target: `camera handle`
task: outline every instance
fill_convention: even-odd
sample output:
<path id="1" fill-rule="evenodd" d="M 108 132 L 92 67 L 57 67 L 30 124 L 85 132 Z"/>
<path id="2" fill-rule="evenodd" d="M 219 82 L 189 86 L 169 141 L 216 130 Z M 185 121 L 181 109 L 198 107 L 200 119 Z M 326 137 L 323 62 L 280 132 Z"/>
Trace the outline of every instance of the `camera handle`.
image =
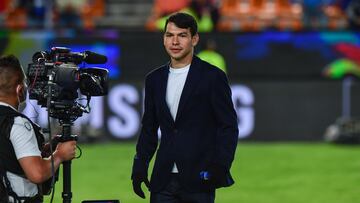
<path id="1" fill-rule="evenodd" d="M 66 161 L 62 163 L 63 165 L 63 191 L 62 193 L 63 203 L 71 203 L 72 196 L 71 187 L 71 159 L 70 161 Z M 61 125 L 62 125 L 62 135 L 58 136 L 57 138 L 59 142 L 65 142 L 74 140 L 76 141 L 77 140 L 77 136 L 75 135 L 71 135 L 71 129 L 72 123 L 69 121 L 63 121 Z"/>

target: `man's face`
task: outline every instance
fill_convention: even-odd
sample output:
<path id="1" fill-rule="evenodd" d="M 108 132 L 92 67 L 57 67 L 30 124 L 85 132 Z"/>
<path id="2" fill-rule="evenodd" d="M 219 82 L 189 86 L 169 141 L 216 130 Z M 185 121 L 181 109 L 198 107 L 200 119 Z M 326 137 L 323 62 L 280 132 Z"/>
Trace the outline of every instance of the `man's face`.
<path id="1" fill-rule="evenodd" d="M 187 57 L 187 56 L 192 55 L 194 46 L 198 43 L 198 35 L 191 36 L 190 28 L 186 29 L 185 29 L 177 27 L 174 23 L 170 22 L 167 25 L 163 40 L 165 48 L 167 52 L 170 56 L 173 59 L 177 61 L 181 61 Z"/>

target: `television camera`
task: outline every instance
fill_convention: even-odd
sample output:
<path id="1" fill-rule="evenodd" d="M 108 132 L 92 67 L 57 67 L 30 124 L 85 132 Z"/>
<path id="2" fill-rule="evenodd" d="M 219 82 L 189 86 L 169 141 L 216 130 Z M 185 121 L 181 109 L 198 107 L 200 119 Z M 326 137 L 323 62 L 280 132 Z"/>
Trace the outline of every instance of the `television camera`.
<path id="1" fill-rule="evenodd" d="M 71 135 L 71 126 L 76 119 L 81 116 L 83 112 L 89 113 L 90 109 L 90 100 L 92 96 L 105 96 L 108 92 L 108 70 L 101 68 L 80 68 L 78 65 L 82 63 L 95 64 L 101 64 L 106 63 L 107 57 L 90 51 L 78 52 L 71 52 L 70 48 L 62 47 L 54 47 L 49 51 L 40 51 L 35 53 L 32 58 L 32 63 L 28 64 L 27 76 L 29 87 L 29 98 L 36 100 L 41 107 L 47 107 L 49 117 L 57 118 L 62 128 L 62 134 L 56 137 L 55 142 L 65 142 L 71 140 L 77 140 L 76 135 Z M 71 203 L 72 194 L 71 189 L 71 161 L 63 162 L 63 203 Z M 79 103 L 79 96 L 78 89 L 82 95 L 86 96 L 87 101 L 86 105 Z M 50 188 L 55 184 L 55 175 L 53 175 Z"/>
<path id="2" fill-rule="evenodd" d="M 40 107 L 48 107 L 49 117 L 58 118 L 60 122 L 63 120 L 68 120 L 72 122 L 82 115 L 83 112 L 89 112 L 90 107 L 89 104 L 91 96 L 102 96 L 107 94 L 108 90 L 108 70 L 101 68 L 79 68 L 78 65 L 84 62 L 91 64 L 101 64 L 106 63 L 107 59 L 106 56 L 89 51 L 79 52 L 71 52 L 70 48 L 62 47 L 54 47 L 49 51 L 40 51 L 35 53 L 32 58 L 32 63 L 28 64 L 27 76 L 29 87 L 29 98 L 37 100 Z M 85 106 L 78 102 L 78 89 L 87 99 L 87 105 Z"/>

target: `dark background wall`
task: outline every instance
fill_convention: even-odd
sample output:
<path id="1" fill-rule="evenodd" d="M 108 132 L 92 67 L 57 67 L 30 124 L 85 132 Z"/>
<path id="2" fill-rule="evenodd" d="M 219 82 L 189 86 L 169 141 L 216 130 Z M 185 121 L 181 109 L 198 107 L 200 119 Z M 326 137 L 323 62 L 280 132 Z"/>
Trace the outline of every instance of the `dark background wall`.
<path id="1" fill-rule="evenodd" d="M 349 53 L 338 48 L 341 44 L 358 50 L 359 34 L 352 32 L 263 32 L 261 33 L 218 33 L 202 34 L 200 43 L 196 48 L 196 52 L 202 50 L 207 39 L 213 39 L 217 44 L 217 51 L 223 55 L 226 60 L 229 78 L 233 92 L 233 100 L 238 114 L 241 139 L 269 141 L 298 140 L 306 141 L 317 140 L 322 140 L 326 128 L 342 115 L 342 79 L 332 80 L 324 76 L 324 70 L 334 67 L 340 59 L 346 59 L 358 65 L 356 59 L 349 57 Z M 121 140 L 136 139 L 139 130 L 142 111 L 143 87 L 143 81 L 146 74 L 155 68 L 167 62 L 168 58 L 162 46 L 162 33 L 136 32 L 122 32 L 118 30 L 101 30 L 96 32 L 85 33 L 69 32 L 42 32 L 32 31 L 20 33 L 12 32 L 2 32 L 0 36 L 0 51 L 4 54 L 12 53 L 17 55 L 21 58 L 24 68 L 31 60 L 32 54 L 40 50 L 47 50 L 54 46 L 62 46 L 69 47 L 76 51 L 91 50 L 108 56 L 109 62 L 101 67 L 109 68 L 111 77 L 109 94 L 107 97 L 94 99 L 92 106 L 93 112 L 89 115 L 85 115 L 77 121 L 75 128 L 78 132 L 84 135 L 101 136 L 97 138 Z M 352 87 L 352 115 L 357 118 L 360 114 L 360 105 L 359 83 L 356 78 Z M 45 126 L 44 111 L 29 106 L 28 113 L 34 115 L 33 119 Z M 96 67 L 102 65 L 93 65 L 81 64 L 80 67 Z M 35 109 L 40 112 L 39 117 L 34 113 Z"/>

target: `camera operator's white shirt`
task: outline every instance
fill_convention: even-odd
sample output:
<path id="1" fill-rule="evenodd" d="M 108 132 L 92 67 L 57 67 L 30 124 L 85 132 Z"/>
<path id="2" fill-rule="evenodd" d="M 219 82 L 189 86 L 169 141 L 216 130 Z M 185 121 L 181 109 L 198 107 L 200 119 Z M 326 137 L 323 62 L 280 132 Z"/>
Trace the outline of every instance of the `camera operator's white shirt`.
<path id="1" fill-rule="evenodd" d="M 16 156 L 18 160 L 21 158 L 32 156 L 41 156 L 41 153 L 38 147 L 36 136 L 34 130 L 32 126 L 28 120 L 19 116 L 14 118 L 14 124 L 12 127 L 10 134 L 10 140 L 13 146 Z M 10 172 L 7 172 L 7 176 L 10 182 L 12 188 L 15 193 L 19 196 L 27 196 L 31 197 L 36 195 L 38 192 L 37 185 L 31 182 L 27 179 L 19 176 Z M 6 103 L 0 102 L 0 105 L 8 106 L 15 110 L 13 107 Z"/>

